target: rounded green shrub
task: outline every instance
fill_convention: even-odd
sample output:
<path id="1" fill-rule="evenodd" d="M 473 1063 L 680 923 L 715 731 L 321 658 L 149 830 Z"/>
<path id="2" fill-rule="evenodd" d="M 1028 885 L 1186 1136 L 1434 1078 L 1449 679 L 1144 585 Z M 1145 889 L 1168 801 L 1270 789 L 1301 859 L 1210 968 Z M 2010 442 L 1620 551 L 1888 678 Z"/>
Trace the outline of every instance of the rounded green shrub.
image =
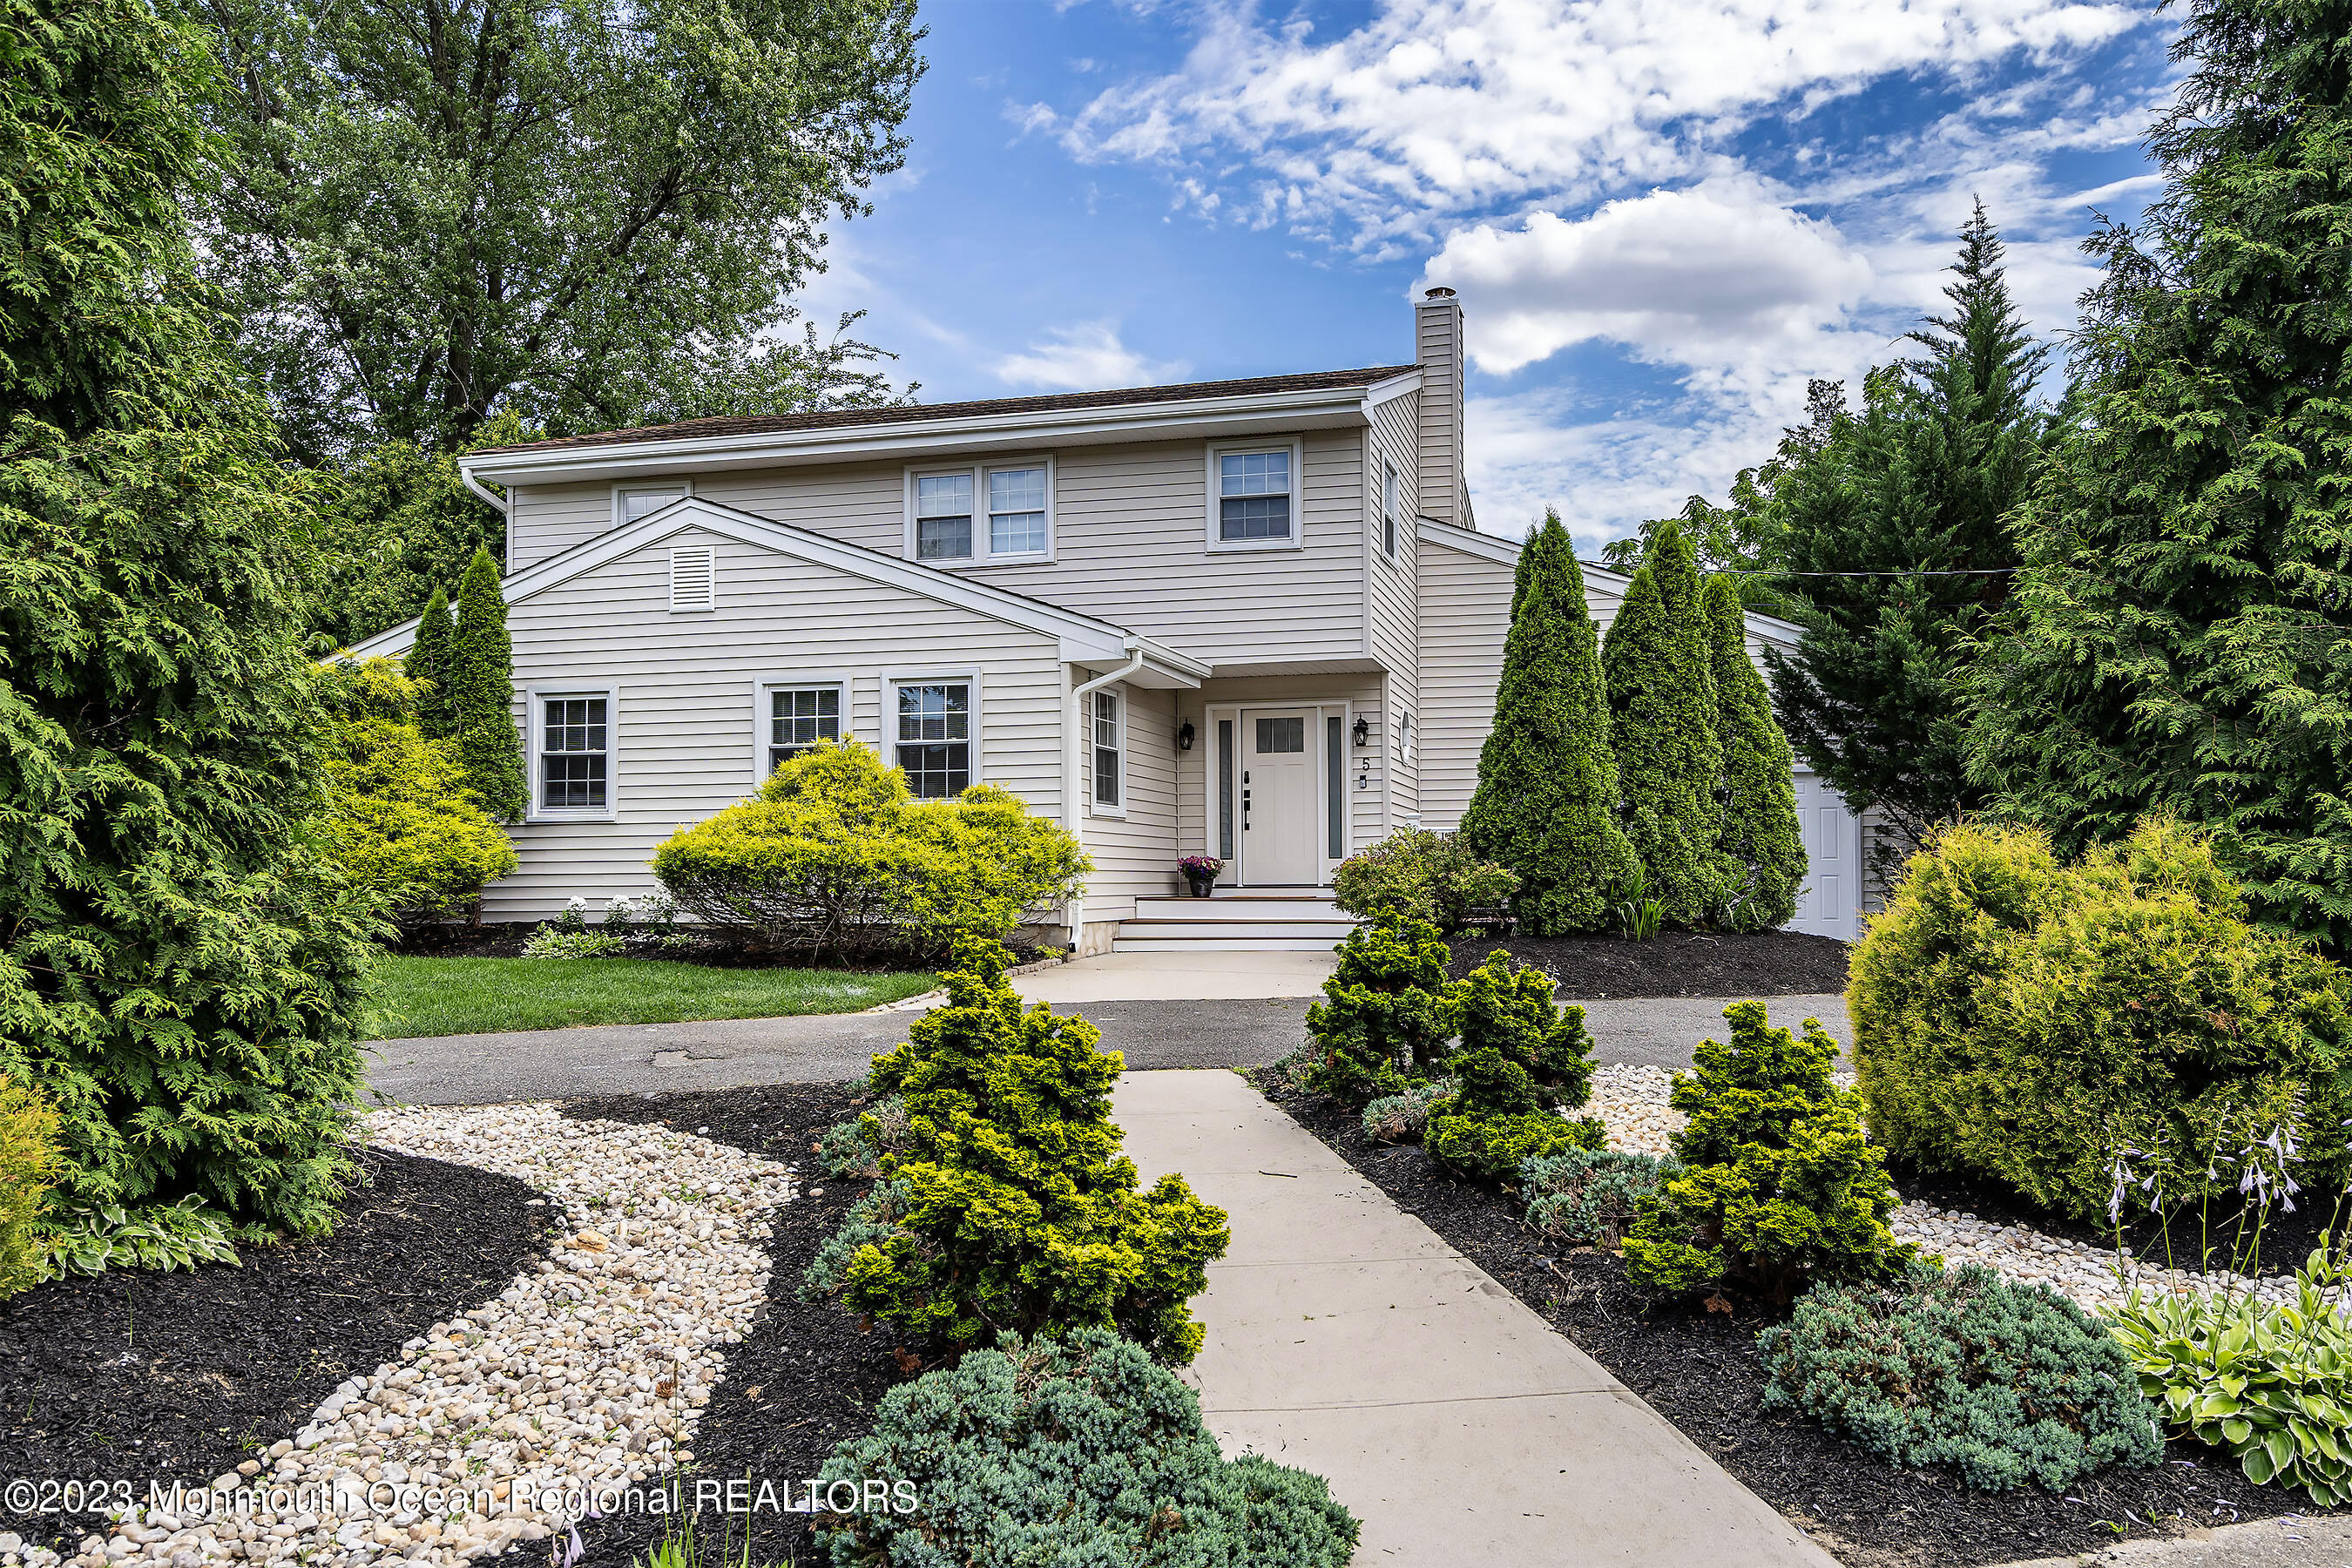
<path id="1" fill-rule="evenodd" d="M 330 667 L 321 683 L 331 723 L 323 753 L 330 801 L 321 827 L 324 847 L 353 884 L 372 893 L 395 924 L 409 930 L 465 912 L 486 884 L 511 872 L 519 862 L 511 844 L 476 803 L 449 742 L 428 741 L 416 723 L 419 686 L 387 658 Z"/>
<path id="2" fill-rule="evenodd" d="M 677 832 L 656 849 L 651 869 L 683 908 L 702 922 L 764 946 L 850 955 L 891 952 L 925 956 L 943 950 L 958 932 L 998 937 L 1013 930 L 1028 908 L 1073 897 L 1091 866 L 1075 837 L 996 785 L 974 784 L 951 800 L 913 799 L 904 775 L 868 746 L 851 741 L 816 745 L 776 768 L 752 798 Z"/>
<path id="3" fill-rule="evenodd" d="M 1026 1342 L 1014 1336 L 892 1390 L 882 1399 L 871 1435 L 843 1444 L 821 1469 L 819 1481 L 878 1485 L 881 1497 L 911 1499 L 905 1511 L 883 1506 L 826 1518 L 819 1528 L 832 1563 L 937 1568 L 951 1564 L 1150 1564 L 1152 1568 L 1345 1568 L 1360 1529 L 1321 1479 L 1253 1455 L 1227 1461 L 1201 1417 L 1197 1395 L 1133 1344 L 1102 1330 L 1080 1329 L 1058 1340 Z"/>
<path id="4" fill-rule="evenodd" d="M 1139 1191 L 1136 1165 L 1118 1153 L 1122 1135 L 1109 1116 L 1110 1089 L 1123 1065 L 1118 1054 L 1097 1052 L 1099 1032 L 1081 1017 L 1056 1015 L 1044 1003 L 1026 1013 L 1003 975 L 1005 952 L 992 941 L 959 938 L 946 982 L 950 1001 L 914 1021 L 908 1043 L 876 1058 L 870 1081 L 876 1092 L 903 1097 L 907 1119 L 905 1154 L 883 1152 L 877 1164 L 886 1182 L 854 1214 L 823 1273 L 812 1268 L 810 1288 L 908 1332 L 960 1349 L 1003 1332 L 1055 1334 L 1089 1325 L 1119 1330 L 1173 1364 L 1191 1360 L 1203 1335 L 1185 1303 L 1206 1286 L 1205 1265 L 1223 1254 L 1230 1237 L 1223 1211 L 1200 1202 L 1179 1174 Z"/>
<path id="5" fill-rule="evenodd" d="M 2299 943 L 2257 930 L 2209 839 L 2173 821 L 2150 818 L 2119 846 L 2093 847 L 2077 866 L 2061 866 L 2043 835 L 2026 828 L 1956 826 L 1911 862 L 1905 879 L 1856 951 L 1849 993 L 1858 1079 L 1873 1131 L 1895 1155 L 1928 1167 L 1996 1178 L 2048 1208 L 2086 1219 L 2103 1215 L 2120 1151 L 2164 1152 L 2168 1196 L 2189 1202 L 2234 1185 L 2236 1172 L 2212 1162 L 2279 1127 L 2332 1131 L 2352 1113 L 2352 1026 L 2341 970 Z M 2302 1138 L 2322 1181 L 2347 1174 L 2341 1138 Z"/>
<path id="6" fill-rule="evenodd" d="M 1459 930 L 1469 909 L 1504 905 L 1520 885 L 1517 873 L 1473 856 L 1460 837 L 1404 827 L 1343 860 L 1334 872 L 1334 900 L 1342 910 L 1363 917 L 1391 911 L 1430 923 L 1444 934 Z"/>
<path id="7" fill-rule="evenodd" d="M 1543 971 L 1517 964 L 1507 952 L 1497 950 L 1458 986 L 1459 1047 L 1445 1059 L 1445 1071 L 1458 1085 L 1454 1093 L 1430 1105 L 1423 1142 L 1438 1163 L 1482 1181 L 1515 1178 L 1525 1162 L 1573 1149 L 1604 1147 L 1605 1131 L 1597 1120 L 1569 1121 L 1559 1112 L 1583 1105 L 1590 1097 L 1591 1041 L 1581 1007 L 1560 1008 L 1552 1001 L 1553 981 Z"/>
<path id="8" fill-rule="evenodd" d="M 37 1283 L 45 1272 L 44 1251 L 35 1230 L 49 1185 L 61 1163 L 58 1141 L 58 1117 L 37 1093 L 0 1074 L 0 1300 Z"/>
<path id="9" fill-rule="evenodd" d="M 1730 1043 L 1708 1039 L 1696 1047 L 1694 1074 L 1675 1074 L 1669 1102 L 1687 1119 L 1672 1145 L 1684 1170 L 1646 1198 L 1623 1246 L 1631 1275 L 1677 1292 L 1735 1283 L 1784 1303 L 1813 1281 L 1880 1279 L 1899 1271 L 1918 1248 L 1895 1241 L 1885 1222 L 1897 1205 L 1881 1151 L 1870 1145 L 1861 1124 L 1859 1097 L 1835 1086 L 1831 1074 L 1837 1049 L 1817 1020 L 1808 1019 L 1801 1038 L 1768 1025 L 1765 1005 L 1751 999 L 1727 1007 Z"/>
<path id="10" fill-rule="evenodd" d="M 1519 1172 L 1519 1184 L 1527 1204 L 1526 1222 L 1539 1234 L 1567 1242 L 1618 1247 L 1638 1216 L 1642 1199 L 1657 1193 L 1664 1181 L 1681 1173 L 1679 1163 L 1640 1152 L 1590 1149 L 1574 1149 L 1527 1161 Z"/>
<path id="11" fill-rule="evenodd" d="M 1897 1466 L 1953 1468 L 1973 1489 L 2003 1492 L 2031 1483 L 2054 1491 L 2111 1465 L 2153 1466 L 2162 1458 L 2156 1407 L 2141 1394 L 2137 1375 L 2121 1342 L 2073 1302 L 2045 1286 L 2016 1287 L 1977 1264 L 1951 1271 L 1914 1264 L 1899 1280 L 1884 1285 L 1823 1286 L 1799 1300 L 1790 1322 L 1765 1330 L 1759 1341 L 1769 1377 L 1763 1397 L 1766 1408 L 1799 1410 Z"/>
<path id="12" fill-rule="evenodd" d="M 1311 1005 L 1307 1016 L 1307 1037 L 1318 1058 L 1304 1079 L 1307 1087 L 1352 1104 L 1404 1091 L 1410 1077 L 1427 1073 L 1456 1030 L 1458 988 L 1445 979 L 1450 952 L 1433 926 L 1412 916 L 1388 910 L 1353 931 L 1339 947 L 1336 971 L 1323 984 L 1324 1001 Z"/>

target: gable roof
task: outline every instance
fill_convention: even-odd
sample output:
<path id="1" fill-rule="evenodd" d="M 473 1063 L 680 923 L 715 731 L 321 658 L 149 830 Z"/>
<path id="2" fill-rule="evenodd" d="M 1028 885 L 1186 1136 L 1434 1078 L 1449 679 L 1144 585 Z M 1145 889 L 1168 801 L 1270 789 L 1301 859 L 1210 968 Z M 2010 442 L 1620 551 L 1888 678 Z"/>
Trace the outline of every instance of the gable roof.
<path id="1" fill-rule="evenodd" d="M 1063 660 L 1087 664 L 1118 663 L 1139 651 L 1147 662 L 1133 683 L 1189 688 L 1210 677 L 1212 666 L 1110 622 L 965 576 L 781 523 L 698 497 L 687 497 L 501 580 L 502 597 L 510 605 L 688 529 L 698 529 L 982 615 L 1057 639 Z M 417 620 L 414 618 L 348 648 L 350 658 L 404 654 L 413 643 Z"/>

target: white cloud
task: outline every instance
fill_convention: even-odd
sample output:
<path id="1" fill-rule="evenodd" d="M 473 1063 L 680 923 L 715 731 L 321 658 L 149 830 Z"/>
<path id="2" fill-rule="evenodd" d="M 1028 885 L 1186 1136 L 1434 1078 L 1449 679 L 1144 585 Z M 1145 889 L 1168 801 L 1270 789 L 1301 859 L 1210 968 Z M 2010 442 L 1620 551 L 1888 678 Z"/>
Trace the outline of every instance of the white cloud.
<path id="1" fill-rule="evenodd" d="M 1098 321 L 1050 331 L 1045 342 L 1032 344 L 1026 352 L 1003 356 L 992 367 L 998 377 L 1011 384 L 1071 390 L 1090 390 L 1145 384 L 1174 379 L 1187 368 L 1181 361 L 1155 362 L 1122 344 L 1116 321 Z"/>
<path id="2" fill-rule="evenodd" d="M 1649 362 L 1727 371 L 1798 357 L 1823 331 L 1839 324 L 1870 288 L 1873 268 L 1830 225 L 1801 215 L 1747 184 L 1717 182 L 1609 204 L 1578 222 L 1540 211 L 1513 229 L 1482 224 L 1454 233 L 1426 267 L 1423 283 L 1451 285 L 1465 296 L 1469 350 L 1483 370 L 1507 374 L 1587 339 L 1614 340 Z"/>
<path id="3" fill-rule="evenodd" d="M 1392 0 L 1360 29 L 1320 42 L 1303 20 L 1265 25 L 1250 5 L 1229 0 L 1202 13 L 1200 38 L 1177 71 L 1105 90 L 1063 127 L 1064 143 L 1076 156 L 1203 164 L 1218 184 L 1238 184 L 1225 205 L 1256 222 L 1325 230 L 1377 254 L 1431 229 L 1444 216 L 1536 201 L 1572 205 L 1647 184 L 1685 181 L 1706 168 L 1727 138 L 1775 110 L 1811 109 L 1894 73 L 1918 72 L 1959 79 L 2018 54 L 2042 60 L 2109 39 L 2146 21 L 2139 6 L 2068 0 L 1666 0 L 1566 5 L 1552 0 Z"/>

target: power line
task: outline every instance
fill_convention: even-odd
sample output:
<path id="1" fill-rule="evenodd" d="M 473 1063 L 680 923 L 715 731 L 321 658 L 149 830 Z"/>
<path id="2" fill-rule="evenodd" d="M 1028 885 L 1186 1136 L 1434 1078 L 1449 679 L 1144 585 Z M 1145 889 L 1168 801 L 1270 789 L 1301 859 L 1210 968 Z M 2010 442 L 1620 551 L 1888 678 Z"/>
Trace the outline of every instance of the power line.
<path id="1" fill-rule="evenodd" d="M 2022 567 L 1956 569 L 1921 569 L 1882 571 L 1807 572 L 1728 569 L 1703 570 L 1702 575 L 1750 575 L 1767 577 L 1843 578 L 1909 577 L 1932 576 L 2011 574 L 2022 571 Z M 1581 564 L 1613 573 L 1622 569 L 1605 563 L 1586 562 Z"/>

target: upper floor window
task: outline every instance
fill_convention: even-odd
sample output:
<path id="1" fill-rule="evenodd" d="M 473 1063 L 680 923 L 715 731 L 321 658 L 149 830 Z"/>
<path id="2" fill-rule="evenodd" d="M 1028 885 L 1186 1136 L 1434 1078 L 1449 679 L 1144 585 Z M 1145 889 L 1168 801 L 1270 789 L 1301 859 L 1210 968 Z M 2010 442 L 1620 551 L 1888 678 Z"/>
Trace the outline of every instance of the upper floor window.
<path id="1" fill-rule="evenodd" d="M 1115 810 L 1122 805 L 1123 735 L 1119 696 L 1108 690 L 1092 693 L 1093 797 L 1096 806 Z"/>
<path id="2" fill-rule="evenodd" d="M 1052 552 L 1052 466 L 1049 460 L 1031 459 L 909 474 L 908 552 L 917 560 L 940 565 L 976 564 L 1050 559 Z"/>
<path id="3" fill-rule="evenodd" d="M 1293 538 L 1293 474 L 1290 450 L 1222 452 L 1218 458 L 1219 540 L 1227 542 L 1286 542 Z"/>
<path id="4" fill-rule="evenodd" d="M 691 494 L 691 486 L 684 480 L 660 483 L 614 486 L 613 522 L 614 526 L 625 526 Z"/>
<path id="5" fill-rule="evenodd" d="M 1381 535 L 1383 554 L 1392 562 L 1396 558 L 1398 547 L 1400 491 L 1398 474 L 1393 463 L 1383 463 Z"/>
<path id="6" fill-rule="evenodd" d="M 964 680 L 901 681 L 895 686 L 894 763 L 904 771 L 913 794 L 921 798 L 954 797 L 972 783 L 972 684 Z"/>

